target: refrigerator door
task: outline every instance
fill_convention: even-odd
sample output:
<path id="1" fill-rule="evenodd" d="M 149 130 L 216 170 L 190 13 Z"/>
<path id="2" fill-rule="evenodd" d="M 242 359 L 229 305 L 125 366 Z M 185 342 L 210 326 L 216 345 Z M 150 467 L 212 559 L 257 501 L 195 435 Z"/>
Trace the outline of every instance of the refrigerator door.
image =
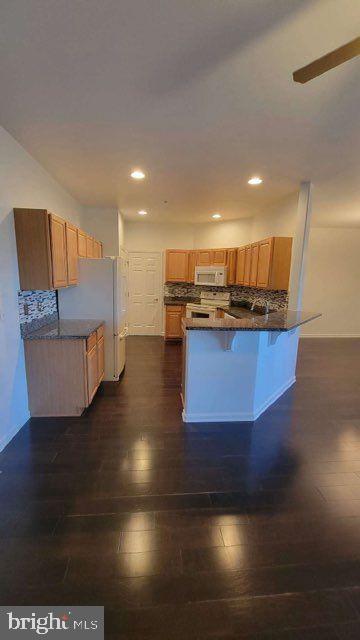
<path id="1" fill-rule="evenodd" d="M 127 275 L 128 267 L 127 254 L 122 251 L 120 257 L 114 258 L 114 334 L 119 335 L 128 325 L 127 317 L 128 297 L 128 290 Z"/>
<path id="2" fill-rule="evenodd" d="M 116 377 L 119 378 L 125 366 L 126 356 L 126 337 L 128 334 L 127 328 L 124 327 L 123 331 L 118 334 L 114 336 L 115 360 Z"/>

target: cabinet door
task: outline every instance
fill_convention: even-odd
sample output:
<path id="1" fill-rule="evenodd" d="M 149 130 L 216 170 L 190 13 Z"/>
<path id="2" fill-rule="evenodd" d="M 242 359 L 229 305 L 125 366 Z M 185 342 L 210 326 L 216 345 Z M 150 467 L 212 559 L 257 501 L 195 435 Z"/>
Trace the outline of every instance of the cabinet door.
<path id="1" fill-rule="evenodd" d="M 51 253 L 53 281 L 53 287 L 56 288 L 67 287 L 67 263 L 66 240 L 66 224 L 64 220 L 52 214 L 49 215 L 50 221 Z"/>
<path id="2" fill-rule="evenodd" d="M 271 269 L 271 265 L 273 250 L 273 238 L 269 238 L 259 242 L 258 257 L 257 282 L 257 286 L 261 288 L 265 288 L 269 286 L 270 282 Z"/>
<path id="3" fill-rule="evenodd" d="M 166 250 L 166 282 L 188 282 L 189 274 L 188 275 L 189 257 L 189 251 L 185 250 Z"/>
<path id="4" fill-rule="evenodd" d="M 195 279 L 195 269 L 197 257 L 197 252 L 195 251 L 189 251 L 189 263 L 188 280 L 190 283 L 194 283 Z"/>
<path id="5" fill-rule="evenodd" d="M 104 376 L 104 337 L 102 336 L 98 341 L 97 345 L 98 367 L 98 383 L 100 384 Z"/>
<path id="6" fill-rule="evenodd" d="M 94 245 L 93 243 L 94 251 L 93 257 L 98 259 L 102 257 L 101 254 L 101 243 L 98 241 L 94 239 Z"/>
<path id="7" fill-rule="evenodd" d="M 198 250 L 197 253 L 197 260 L 196 262 L 197 266 L 208 266 L 213 264 L 213 253 L 215 253 L 211 250 Z"/>
<path id="8" fill-rule="evenodd" d="M 87 379 L 88 395 L 88 399 L 89 405 L 92 400 L 96 392 L 98 385 L 99 381 L 98 370 L 98 362 L 97 343 L 88 352 L 86 357 L 87 361 Z"/>
<path id="9" fill-rule="evenodd" d="M 178 339 L 182 338 L 182 328 L 181 324 L 183 308 L 182 306 L 172 306 L 168 305 L 166 308 L 166 314 L 165 337 L 167 339 Z"/>
<path id="10" fill-rule="evenodd" d="M 243 285 L 244 285 L 245 279 L 245 271 L 246 251 L 246 247 L 242 247 L 237 250 L 237 256 L 236 279 L 236 284 Z"/>
<path id="11" fill-rule="evenodd" d="M 225 249 L 219 249 L 217 250 L 213 250 L 212 254 L 212 264 L 215 266 L 226 266 L 227 264 L 227 250 Z"/>
<path id="12" fill-rule="evenodd" d="M 66 233 L 67 255 L 67 263 L 68 285 L 76 285 L 78 282 L 78 256 L 77 233 L 77 228 L 70 224 L 66 222 Z"/>
<path id="13" fill-rule="evenodd" d="M 244 276 L 244 280 L 243 284 L 246 286 L 250 286 L 250 281 L 251 261 L 251 245 L 247 245 L 245 248 L 245 259 Z"/>
<path id="14" fill-rule="evenodd" d="M 257 286 L 257 279 L 258 265 L 259 247 L 258 243 L 255 243 L 251 245 L 251 255 L 250 278 L 250 286 Z"/>
<path id="15" fill-rule="evenodd" d="M 86 257 L 91 258 L 95 257 L 94 256 L 94 240 L 92 237 L 88 236 L 86 238 Z"/>
<path id="16" fill-rule="evenodd" d="M 231 249 L 227 250 L 227 265 L 228 269 L 227 276 L 227 284 L 230 285 L 235 284 L 236 280 L 236 273 L 237 253 L 237 249 Z"/>
<path id="17" fill-rule="evenodd" d="M 85 257 L 87 256 L 87 252 L 86 241 L 87 237 L 85 233 L 79 229 L 77 230 L 78 242 L 78 256 L 81 257 Z"/>

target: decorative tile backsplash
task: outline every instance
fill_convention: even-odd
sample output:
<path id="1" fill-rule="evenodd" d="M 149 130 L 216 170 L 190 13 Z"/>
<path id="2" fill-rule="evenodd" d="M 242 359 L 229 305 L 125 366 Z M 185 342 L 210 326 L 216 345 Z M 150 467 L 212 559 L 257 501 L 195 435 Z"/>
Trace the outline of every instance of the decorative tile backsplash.
<path id="1" fill-rule="evenodd" d="M 171 283 L 164 284 L 164 295 L 169 296 L 188 298 L 200 297 L 200 291 L 210 291 L 229 292 L 231 295 L 231 300 L 235 302 L 245 301 L 251 303 L 257 299 L 259 306 L 264 306 L 267 302 L 271 309 L 277 310 L 286 308 L 288 304 L 288 291 L 280 291 L 266 290 L 253 287 L 249 287 L 234 285 L 223 287 L 200 286 L 191 284 Z"/>
<path id="2" fill-rule="evenodd" d="M 21 334 L 37 329 L 57 319 L 58 315 L 57 296 L 56 291 L 18 291 L 19 314 Z"/>

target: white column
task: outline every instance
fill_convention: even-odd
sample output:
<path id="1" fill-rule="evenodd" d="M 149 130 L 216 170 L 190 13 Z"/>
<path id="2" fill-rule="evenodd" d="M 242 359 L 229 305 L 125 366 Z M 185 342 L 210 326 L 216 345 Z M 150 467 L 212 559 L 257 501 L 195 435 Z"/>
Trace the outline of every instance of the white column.
<path id="1" fill-rule="evenodd" d="M 290 309 L 296 309 L 300 311 L 302 306 L 303 289 L 305 272 L 308 243 L 312 210 L 312 186 L 311 182 L 302 182 L 300 185 L 295 235 L 293 240 L 292 259 L 290 279 L 289 306 Z"/>

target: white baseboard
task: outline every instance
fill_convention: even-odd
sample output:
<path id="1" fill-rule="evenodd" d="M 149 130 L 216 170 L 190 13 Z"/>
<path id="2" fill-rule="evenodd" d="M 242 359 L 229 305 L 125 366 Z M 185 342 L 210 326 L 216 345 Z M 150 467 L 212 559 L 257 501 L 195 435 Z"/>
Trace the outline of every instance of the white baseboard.
<path id="1" fill-rule="evenodd" d="M 192 422 L 196 423 L 205 422 L 245 422 L 254 421 L 286 391 L 295 383 L 296 377 L 294 376 L 274 393 L 259 407 L 254 412 L 222 413 L 201 414 L 199 413 L 187 413 L 183 409 L 182 416 L 184 422 Z"/>
<path id="2" fill-rule="evenodd" d="M 360 338 L 360 333 L 353 334 L 351 333 L 341 334 L 329 333 L 327 334 L 306 334 L 300 335 L 300 339 L 309 338 L 338 338 L 336 339 L 342 338 L 346 339 L 347 338 Z"/>

